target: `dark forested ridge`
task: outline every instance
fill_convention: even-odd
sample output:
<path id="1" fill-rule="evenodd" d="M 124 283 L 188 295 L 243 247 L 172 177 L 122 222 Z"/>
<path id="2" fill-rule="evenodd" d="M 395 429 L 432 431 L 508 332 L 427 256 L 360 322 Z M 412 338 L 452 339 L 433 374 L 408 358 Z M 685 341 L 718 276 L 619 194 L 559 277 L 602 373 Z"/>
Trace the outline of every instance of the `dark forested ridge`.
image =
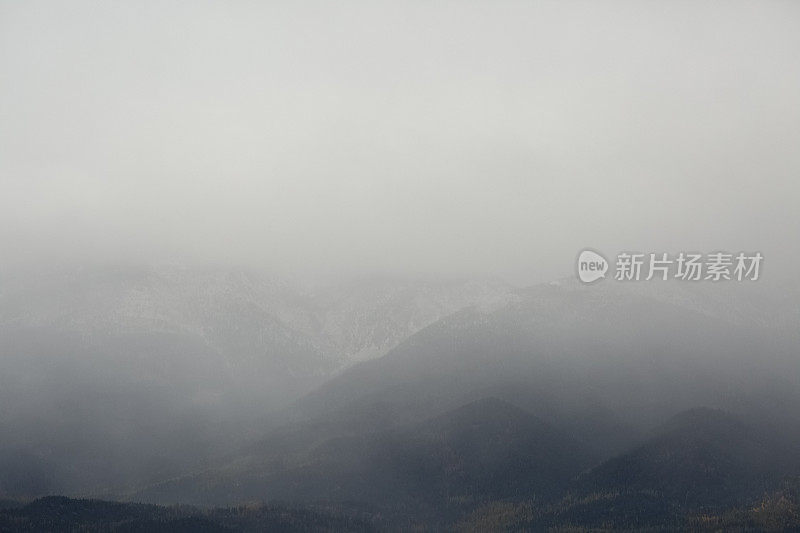
<path id="1" fill-rule="evenodd" d="M 45 497 L 24 505 L 20 504 L 0 509 L 0 531 L 6 532 L 21 531 L 49 531 L 53 532 L 68 531 L 169 532 L 210 532 L 255 531 L 297 532 L 304 531 L 342 531 L 363 532 L 375 530 L 371 523 L 351 512 L 346 513 L 331 509 L 302 508 L 295 506 L 257 505 L 205 510 L 184 506 L 163 506 L 53 497 Z"/>
<path id="2" fill-rule="evenodd" d="M 472 510 L 446 520 L 430 521 L 411 518 L 415 512 L 400 505 L 395 514 L 373 507 L 343 503 L 312 504 L 304 507 L 297 505 L 254 505 L 225 508 L 201 509 L 189 506 L 164 506 L 50 497 L 39 499 L 27 504 L 5 500 L 0 508 L 0 532 L 60 532 L 64 531 L 143 532 L 351 531 L 358 532 L 393 530 L 510 531 L 650 531 L 679 530 L 708 531 L 800 531 L 800 477 L 783 480 L 774 490 L 739 505 L 708 507 L 687 506 L 656 491 L 629 492 L 610 489 L 581 496 L 571 493 L 556 499 L 505 499 L 477 503 Z M 397 519 L 398 513 L 406 517 L 402 520 Z"/>
<path id="3" fill-rule="evenodd" d="M 774 487 L 783 474 L 798 471 L 800 456 L 797 445 L 778 432 L 755 428 L 722 411 L 698 408 L 690 410 L 675 416 L 642 445 L 631 451 L 607 461 L 580 478 L 577 484 L 581 493 L 616 492 L 631 494 L 659 494 L 666 500 L 680 502 L 685 507 L 717 506 L 752 501 Z"/>
<path id="4" fill-rule="evenodd" d="M 491 502 L 474 512 L 453 527 L 459 531 L 541 531 L 554 530 L 587 531 L 800 531 L 800 479 L 787 479 L 777 488 L 746 504 L 712 509 L 694 509 L 683 506 L 681 502 L 665 499 L 658 492 L 633 494 L 616 492 L 596 493 L 580 497 L 569 495 L 558 501 L 545 504 L 533 501 L 517 502 Z"/>

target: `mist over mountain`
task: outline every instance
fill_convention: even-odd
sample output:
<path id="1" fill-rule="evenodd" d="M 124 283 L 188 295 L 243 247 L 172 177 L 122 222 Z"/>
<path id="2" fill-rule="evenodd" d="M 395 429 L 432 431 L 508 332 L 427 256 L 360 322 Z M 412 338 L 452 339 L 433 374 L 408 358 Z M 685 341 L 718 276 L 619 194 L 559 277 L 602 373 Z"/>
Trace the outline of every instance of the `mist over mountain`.
<path id="1" fill-rule="evenodd" d="M 508 287 L 499 283 L 377 280 L 369 284 L 308 289 L 261 274 L 239 270 L 131 267 L 40 272 L 5 278 L 0 300 L 1 387 L 3 436 L 0 446 L 5 452 L 3 490 L 34 495 L 43 493 L 106 490 L 109 485 L 155 479 L 201 462 L 257 432 L 243 422 L 256 418 L 263 423 L 269 414 L 357 360 L 380 356 L 406 337 L 434 321 L 465 306 L 494 306 L 512 296 Z M 234 439 L 222 438 L 236 427 Z M 25 476 L 25 467 L 41 474 Z M 194 442 L 189 454 L 184 449 L 190 439 Z M 80 467 L 64 470 L 65 462 Z"/>
<path id="2" fill-rule="evenodd" d="M 54 493 L 170 504 L 225 506 L 261 501 L 370 505 L 389 525 L 450 524 L 478 511 L 473 520 L 488 520 L 481 506 L 493 501 L 540 501 L 562 506 L 560 511 L 542 511 L 541 523 L 559 524 L 571 517 L 595 517 L 600 510 L 577 503 L 556 504 L 566 494 L 579 500 L 593 494 L 615 495 L 618 523 L 639 523 L 633 514 L 649 506 L 657 524 L 699 510 L 745 505 L 800 469 L 800 394 L 796 294 L 791 286 L 692 285 L 675 282 L 584 286 L 571 278 L 521 289 L 495 282 L 378 279 L 354 284 L 306 286 L 247 270 L 132 267 L 30 273 L 6 279 L 0 301 L 0 337 L 3 349 L 0 489 L 7 498 L 29 498 Z"/>
<path id="3" fill-rule="evenodd" d="M 148 486 L 128 496 L 135 501 L 231 506 L 234 502 L 287 497 L 295 501 L 369 502 L 398 525 L 410 519 L 433 523 L 454 520 L 487 501 L 558 501 L 561 495 L 619 494 L 620 509 L 651 509 L 654 524 L 696 511 L 745 504 L 799 471 L 800 450 L 794 443 L 800 433 L 796 331 L 765 311 L 764 299 L 786 297 L 784 290 L 748 299 L 749 289 L 717 287 L 689 291 L 683 285 L 585 287 L 567 280 L 516 291 L 514 299 L 494 310 L 463 309 L 426 327 L 381 358 L 353 365 L 286 409 L 265 437 L 209 468 Z M 542 515 L 542 523 L 560 523 L 569 516 L 594 516 L 592 509 L 570 504 L 562 512 Z M 627 510 L 613 519 L 631 525 Z M 776 303 L 766 306 L 781 315 L 787 312 Z"/>
<path id="4" fill-rule="evenodd" d="M 518 299 L 491 313 L 458 312 L 421 331 L 383 358 L 357 366 L 332 380 L 300 402 L 300 410 L 326 410 L 365 400 L 398 401 L 426 413 L 425 402 L 456 401 L 479 394 L 491 394 L 513 400 L 543 416 L 592 425 L 604 413 L 625 426 L 644 428 L 683 409 L 703 405 L 767 402 L 772 395 L 795 397 L 797 330 L 791 326 L 795 308 L 770 307 L 766 316 L 761 302 L 743 297 L 735 307 L 730 302 L 737 290 L 746 295 L 748 288 L 715 287 L 703 289 L 674 284 L 642 288 L 625 286 L 585 287 L 569 280 L 518 291 Z M 786 295 L 779 289 L 773 296 L 781 302 Z M 762 290 L 760 298 L 770 298 Z M 585 409 L 597 412 L 583 415 Z"/>
<path id="5" fill-rule="evenodd" d="M 629 1 L 293 2 L 129 2 L 0 0 L 0 531 L 581 531 L 800 531 L 800 150 L 800 2 L 744 0 L 654 3 Z"/>
<path id="6" fill-rule="evenodd" d="M 208 386 L 209 379 L 232 380 L 253 389 L 255 384 L 246 380 L 262 380 L 262 393 L 267 399 L 287 401 L 308 388 L 309 384 L 359 360 L 382 356 L 406 337 L 452 312 L 468 306 L 489 307 L 504 304 L 511 296 L 511 288 L 499 283 L 380 280 L 354 285 L 307 288 L 249 270 L 194 270 L 185 268 L 121 267 L 52 272 L 6 278 L 0 298 L 0 329 L 8 342 L 33 344 L 32 349 L 47 353 L 45 336 L 60 335 L 82 345 L 87 352 L 104 352 L 122 366 L 135 360 L 141 379 L 156 381 L 163 380 L 173 385 L 183 379 L 211 395 L 219 392 Z M 201 381 L 185 372 L 205 372 Z M 62 349 L 52 346 L 51 353 Z"/>

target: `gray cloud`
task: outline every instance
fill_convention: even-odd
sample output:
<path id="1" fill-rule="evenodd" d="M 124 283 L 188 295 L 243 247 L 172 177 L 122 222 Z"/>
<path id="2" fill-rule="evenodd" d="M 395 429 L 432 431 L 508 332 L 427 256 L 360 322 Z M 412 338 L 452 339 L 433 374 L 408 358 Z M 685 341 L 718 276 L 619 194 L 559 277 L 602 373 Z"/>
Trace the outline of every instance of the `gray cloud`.
<path id="1" fill-rule="evenodd" d="M 497 275 L 525 283 L 570 274 L 575 253 L 585 245 L 605 250 L 762 250 L 780 273 L 800 258 L 797 239 L 800 147 L 800 7 L 789 2 L 709 3 L 574 2 L 324 3 L 3 2 L 0 6 L 0 241 L 5 261 L 141 261 L 230 262 L 317 274 L 397 271 L 432 274 Z"/>

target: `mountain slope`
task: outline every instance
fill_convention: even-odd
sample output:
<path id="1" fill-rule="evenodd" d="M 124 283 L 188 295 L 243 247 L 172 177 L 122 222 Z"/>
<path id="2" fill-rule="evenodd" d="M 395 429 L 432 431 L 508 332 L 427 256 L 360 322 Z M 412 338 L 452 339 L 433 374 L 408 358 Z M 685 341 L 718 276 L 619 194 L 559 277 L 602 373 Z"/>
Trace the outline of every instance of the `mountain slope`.
<path id="1" fill-rule="evenodd" d="M 466 305 L 485 304 L 508 293 L 505 286 L 464 282 L 425 282 L 386 280 L 365 286 L 345 285 L 312 290 L 254 272 L 231 269 L 188 269 L 176 267 L 111 267 L 33 272 L 0 276 L 0 493 L 29 498 L 48 493 L 95 494 L 124 490 L 205 466 L 215 457 L 233 451 L 268 428 L 275 410 L 297 398 L 358 357 L 376 357 L 425 325 Z M 22 469 L 38 475 L 23 476 Z"/>
<path id="2" fill-rule="evenodd" d="M 800 464 L 799 450 L 780 435 L 771 434 L 747 425 L 737 418 L 719 410 L 697 408 L 678 414 L 658 430 L 656 435 L 636 449 L 602 464 L 581 478 L 578 485 L 583 493 L 654 493 L 671 502 L 689 507 L 705 506 L 716 507 L 745 502 L 775 488 L 783 477 L 793 474 Z"/>
<path id="3" fill-rule="evenodd" d="M 451 505 L 459 507 L 497 498 L 552 497 L 575 476 L 594 462 L 592 455 L 573 439 L 528 413 L 506 402 L 492 398 L 476 401 L 423 422 L 389 431 L 355 433 L 295 444 L 291 453 L 272 454 L 276 450 L 270 442 L 221 468 L 157 485 L 134 497 L 151 501 L 183 501 L 204 504 L 215 502 L 278 498 L 300 501 L 328 500 L 337 501 L 360 501 L 393 507 L 410 505 L 424 512 L 435 513 Z"/>
<path id="4" fill-rule="evenodd" d="M 460 528 L 466 530 L 546 530 L 550 529 L 613 530 L 696 530 L 701 531 L 738 530 L 795 530 L 798 524 L 796 479 L 780 492 L 774 493 L 800 471 L 800 450 L 795 441 L 783 434 L 758 429 L 723 411 L 705 408 L 696 408 L 678 414 L 654 431 L 653 435 L 631 451 L 606 461 L 578 477 L 559 501 L 491 502 L 462 519 Z"/>
<path id="5" fill-rule="evenodd" d="M 735 321 L 728 318 L 728 298 L 707 298 L 701 302 L 683 297 L 690 289 L 669 284 L 657 291 L 645 291 L 620 284 L 585 287 L 567 283 L 542 285 L 519 292 L 517 300 L 487 314 L 466 309 L 445 318 L 414 335 L 384 357 L 355 366 L 300 401 L 294 411 L 297 417 L 318 418 L 326 414 L 382 402 L 402 407 L 408 418 L 451 408 L 474 398 L 491 395 L 512 401 L 544 419 L 570 429 L 577 438 L 589 441 L 600 453 L 611 456 L 632 445 L 653 422 L 697 405 L 711 405 L 765 413 L 763 406 L 777 402 L 789 407 L 780 414 L 800 422 L 800 409 L 791 409 L 798 397 L 797 332 L 788 327 L 765 327 L 764 317 L 742 305 Z"/>

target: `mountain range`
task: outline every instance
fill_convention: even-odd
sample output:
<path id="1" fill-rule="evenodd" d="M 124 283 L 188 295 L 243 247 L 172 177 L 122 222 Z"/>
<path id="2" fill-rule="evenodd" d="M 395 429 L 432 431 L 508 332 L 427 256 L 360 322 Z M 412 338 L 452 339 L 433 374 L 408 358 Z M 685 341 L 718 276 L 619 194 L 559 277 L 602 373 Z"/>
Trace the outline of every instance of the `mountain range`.
<path id="1" fill-rule="evenodd" d="M 366 513 L 372 526 L 396 528 L 478 528 L 492 523 L 519 529 L 573 526 L 596 528 L 682 527 L 713 515 L 719 524 L 753 504 L 800 472 L 800 383 L 797 291 L 757 284 L 603 283 L 586 287 L 570 279 L 518 289 L 497 283 L 380 280 L 306 289 L 248 272 L 135 269 L 85 273 L 6 284 L 0 297 L 0 329 L 4 355 L 0 395 L 8 399 L 0 412 L 0 496 L 28 498 L 54 493 L 160 504 L 188 504 L 212 507 L 281 500 L 296 505 L 327 505 L 351 517 Z"/>

